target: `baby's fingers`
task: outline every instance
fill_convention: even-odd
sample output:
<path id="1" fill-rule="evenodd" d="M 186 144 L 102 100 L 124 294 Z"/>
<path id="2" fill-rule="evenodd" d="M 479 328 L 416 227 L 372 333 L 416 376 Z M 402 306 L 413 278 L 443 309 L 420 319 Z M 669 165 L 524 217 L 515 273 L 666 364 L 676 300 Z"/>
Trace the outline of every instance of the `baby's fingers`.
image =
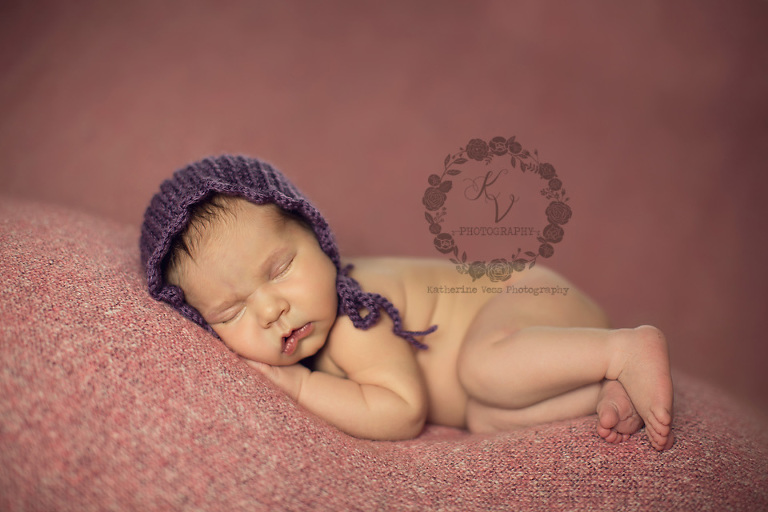
<path id="1" fill-rule="evenodd" d="M 286 392 L 292 399 L 297 400 L 302 386 L 305 379 L 310 373 L 309 369 L 298 364 L 287 366 L 274 366 L 259 362 L 250 360 L 243 358 L 246 363 L 266 377 L 279 388 Z"/>
<path id="2" fill-rule="evenodd" d="M 244 358 L 240 357 L 245 363 L 261 373 L 273 381 L 277 380 L 277 375 L 274 367 L 264 363 Z"/>

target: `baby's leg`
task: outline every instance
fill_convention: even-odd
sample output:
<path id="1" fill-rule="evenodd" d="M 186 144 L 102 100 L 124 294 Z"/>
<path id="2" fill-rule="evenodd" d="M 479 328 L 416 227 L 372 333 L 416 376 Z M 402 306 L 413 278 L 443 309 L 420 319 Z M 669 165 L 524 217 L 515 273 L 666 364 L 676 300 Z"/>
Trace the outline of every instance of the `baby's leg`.
<path id="1" fill-rule="evenodd" d="M 658 329 L 648 326 L 632 329 L 607 330 L 603 314 L 585 297 L 573 289 L 567 296 L 540 297 L 501 294 L 488 302 L 477 315 L 463 342 L 458 362 L 459 379 L 470 399 L 489 407 L 501 409 L 524 409 L 580 388 L 610 380 L 618 380 L 626 390 L 637 412 L 645 422 L 652 445 L 660 450 L 671 446 L 672 388 L 666 341 Z M 611 412 L 604 403 L 599 412 L 605 428 L 612 423 Z M 551 284 L 542 280 L 558 279 L 546 274 L 532 279 L 542 285 Z M 620 417 L 614 429 L 620 422 L 622 430 L 631 430 Z M 595 397 L 592 412 L 598 402 Z"/>
<path id="2" fill-rule="evenodd" d="M 465 345 L 460 356 L 459 375 L 462 384 L 471 398 L 491 407 L 507 409 L 523 409 L 576 389 L 608 379 L 622 383 L 637 411 L 645 422 L 650 440 L 655 449 L 661 450 L 671 446 L 672 390 L 666 343 L 659 330 L 649 326 L 639 328 L 614 330 L 589 328 L 525 327 L 501 337 Z"/>
<path id="3" fill-rule="evenodd" d="M 542 401 L 525 408 L 519 409 L 500 408 L 482 403 L 476 400 L 470 399 L 467 405 L 467 429 L 474 433 L 489 433 L 507 431 L 557 421 L 571 419 L 594 414 L 601 388 L 601 384 L 592 384 Z"/>
<path id="4" fill-rule="evenodd" d="M 467 407 L 467 428 L 473 433 L 489 433 L 505 431 L 541 424 L 581 417 L 598 413 L 598 434 L 608 442 L 617 443 L 625 441 L 642 427 L 643 423 L 622 385 L 617 381 L 604 380 L 601 384 L 589 385 L 543 401 L 523 409 L 503 409 L 485 405 L 475 400 L 469 400 Z"/>

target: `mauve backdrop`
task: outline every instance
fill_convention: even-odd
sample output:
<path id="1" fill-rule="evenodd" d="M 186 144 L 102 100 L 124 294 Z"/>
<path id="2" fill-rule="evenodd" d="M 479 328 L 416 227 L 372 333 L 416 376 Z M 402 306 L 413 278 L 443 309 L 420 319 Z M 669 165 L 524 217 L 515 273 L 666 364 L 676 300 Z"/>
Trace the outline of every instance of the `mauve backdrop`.
<path id="1" fill-rule="evenodd" d="M 654 323 L 669 334 L 674 367 L 709 380 L 768 411 L 766 294 L 768 290 L 765 179 L 768 133 L 768 3 L 758 0 L 613 2 L 579 2 L 353 2 L 151 1 L 115 2 L 4 1 L 0 6 L 0 185 L 4 194 L 64 204 L 136 225 L 159 182 L 180 165 L 207 155 L 230 152 L 262 157 L 280 167 L 316 202 L 335 230 L 344 254 L 436 256 L 420 204 L 428 175 L 441 169 L 443 157 L 476 137 L 511 136 L 555 165 L 567 186 L 574 214 L 550 264 L 602 303 L 618 326 Z"/>

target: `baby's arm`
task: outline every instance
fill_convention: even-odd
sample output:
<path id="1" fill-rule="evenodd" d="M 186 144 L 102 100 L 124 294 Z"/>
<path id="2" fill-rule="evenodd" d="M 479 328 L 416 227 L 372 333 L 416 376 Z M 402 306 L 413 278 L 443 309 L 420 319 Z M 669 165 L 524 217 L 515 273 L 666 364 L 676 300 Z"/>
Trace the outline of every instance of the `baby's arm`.
<path id="1" fill-rule="evenodd" d="M 340 317 L 336 323 L 329 348 L 331 358 L 348 376 L 344 378 L 318 371 L 313 372 L 299 365 L 284 367 L 273 367 L 251 363 L 301 405 L 354 437 L 383 440 L 409 439 L 419 434 L 426 420 L 427 406 L 425 384 L 411 346 L 404 340 L 393 334 L 391 321 L 383 315 L 380 323 L 365 331 L 355 328 L 347 317 Z"/>

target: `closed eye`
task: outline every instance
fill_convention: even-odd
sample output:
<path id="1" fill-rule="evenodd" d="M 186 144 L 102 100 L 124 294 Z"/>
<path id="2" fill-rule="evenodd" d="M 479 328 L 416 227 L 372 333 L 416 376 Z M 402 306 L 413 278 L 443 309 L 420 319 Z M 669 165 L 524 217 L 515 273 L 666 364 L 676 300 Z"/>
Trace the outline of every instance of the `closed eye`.
<path id="1" fill-rule="evenodd" d="M 294 260 L 294 257 L 292 257 L 288 260 L 276 270 L 275 279 L 285 276 L 291 268 Z"/>
<path id="2" fill-rule="evenodd" d="M 226 325 L 232 323 L 243 315 L 245 311 L 245 307 L 243 306 L 233 315 L 229 317 L 228 317 L 217 323 Z"/>

